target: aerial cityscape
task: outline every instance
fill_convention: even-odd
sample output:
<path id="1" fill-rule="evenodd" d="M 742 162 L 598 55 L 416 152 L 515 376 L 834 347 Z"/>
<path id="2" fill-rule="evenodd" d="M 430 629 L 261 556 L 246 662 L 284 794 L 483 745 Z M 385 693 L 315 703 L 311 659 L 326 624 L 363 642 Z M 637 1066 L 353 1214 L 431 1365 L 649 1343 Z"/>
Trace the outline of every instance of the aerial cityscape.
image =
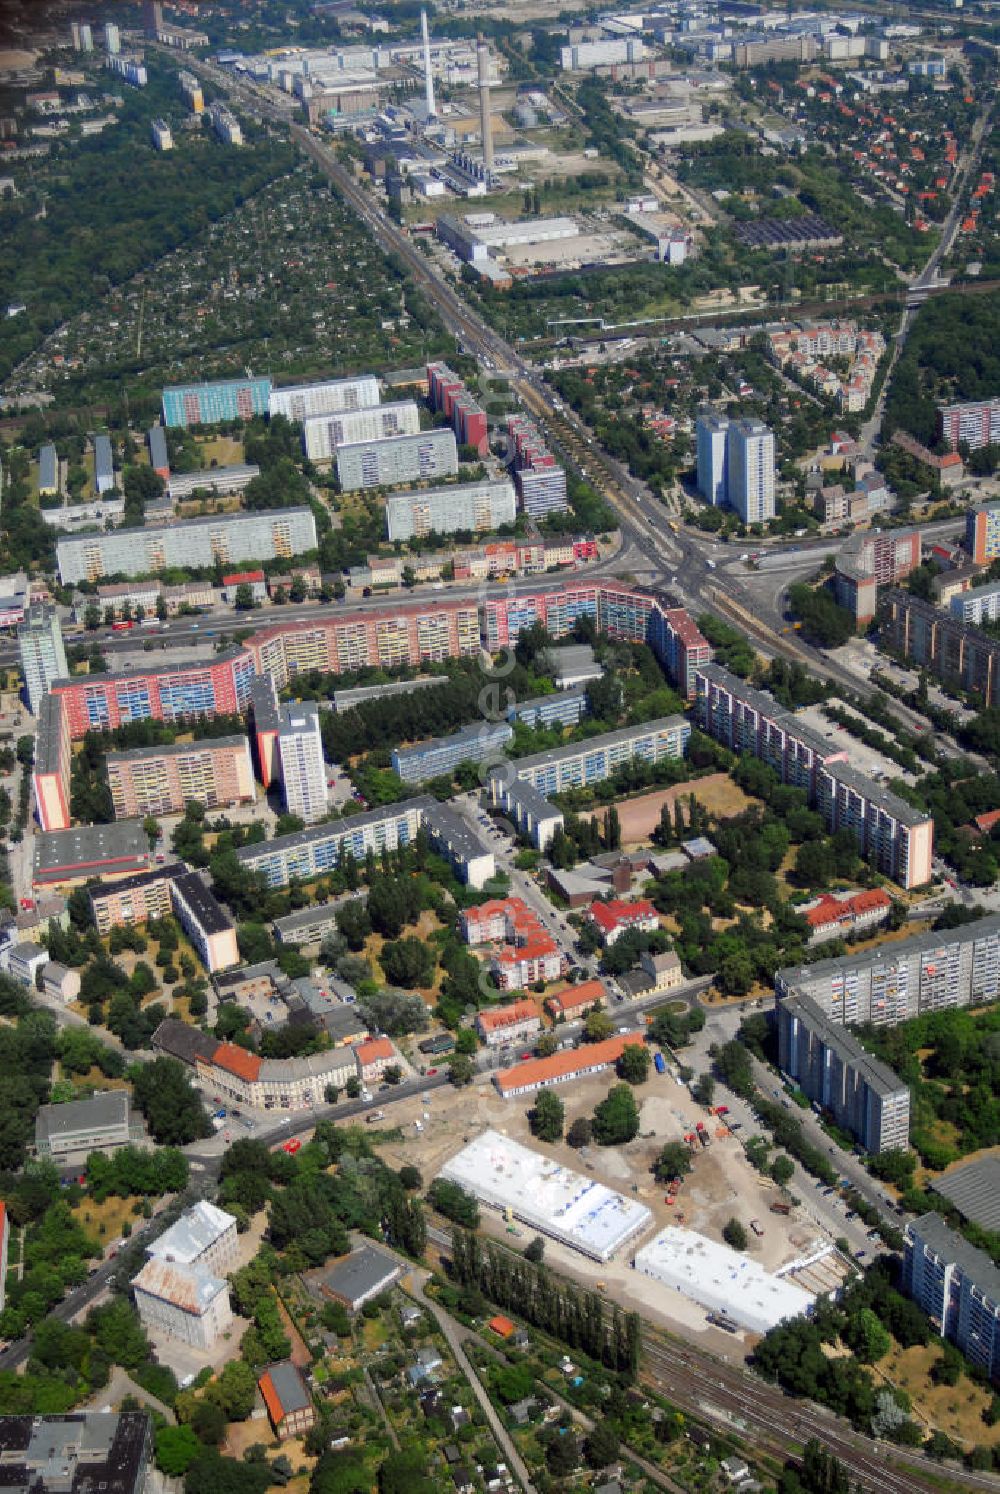
<path id="1" fill-rule="evenodd" d="M 768 6 L 763 0 L 670 0 L 619 11 L 518 0 L 0 0 L 0 1055 L 0 1487 L 32 1494 L 723 1494 L 930 1494 L 1000 1490 L 1000 28 L 990 0 Z"/>

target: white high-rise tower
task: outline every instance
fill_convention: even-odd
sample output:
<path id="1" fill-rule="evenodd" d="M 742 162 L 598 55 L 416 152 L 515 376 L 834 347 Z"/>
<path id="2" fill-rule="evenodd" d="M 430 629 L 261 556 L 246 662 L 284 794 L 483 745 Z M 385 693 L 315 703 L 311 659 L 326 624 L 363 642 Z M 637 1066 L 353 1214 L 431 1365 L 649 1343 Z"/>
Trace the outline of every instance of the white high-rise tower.
<path id="1" fill-rule="evenodd" d="M 773 433 L 758 419 L 743 419 L 730 424 L 727 437 L 728 495 L 729 505 L 737 511 L 745 524 L 766 523 L 775 518 L 775 443 Z"/>
<path id="2" fill-rule="evenodd" d="M 486 39 L 480 35 L 477 41 L 478 82 L 480 99 L 482 149 L 484 169 L 488 175 L 493 170 L 494 160 L 489 85 L 489 48 Z"/>
<path id="3" fill-rule="evenodd" d="M 426 11 L 421 10 L 421 27 L 423 47 L 425 80 L 426 113 L 428 122 L 436 117 L 436 113 L 432 73 L 430 43 Z"/>

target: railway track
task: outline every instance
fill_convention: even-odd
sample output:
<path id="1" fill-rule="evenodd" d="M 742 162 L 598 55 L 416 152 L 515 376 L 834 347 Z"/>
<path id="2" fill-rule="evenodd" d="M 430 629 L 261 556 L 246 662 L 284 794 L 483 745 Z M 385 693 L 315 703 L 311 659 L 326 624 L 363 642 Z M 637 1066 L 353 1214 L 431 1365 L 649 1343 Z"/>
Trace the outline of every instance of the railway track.
<path id="1" fill-rule="evenodd" d="M 738 1431 L 742 1428 L 751 1433 L 753 1444 L 783 1461 L 798 1454 L 809 1439 L 815 1437 L 836 1456 L 862 1488 L 884 1494 L 916 1494 L 917 1490 L 940 1491 L 944 1482 L 941 1469 L 917 1455 L 860 1435 L 829 1411 L 809 1401 L 795 1399 L 744 1370 L 715 1359 L 675 1340 L 667 1344 L 647 1332 L 644 1339 L 641 1378 L 680 1408 Z M 997 1491 L 996 1478 L 948 1467 L 946 1488 L 957 1490 L 976 1489 Z"/>

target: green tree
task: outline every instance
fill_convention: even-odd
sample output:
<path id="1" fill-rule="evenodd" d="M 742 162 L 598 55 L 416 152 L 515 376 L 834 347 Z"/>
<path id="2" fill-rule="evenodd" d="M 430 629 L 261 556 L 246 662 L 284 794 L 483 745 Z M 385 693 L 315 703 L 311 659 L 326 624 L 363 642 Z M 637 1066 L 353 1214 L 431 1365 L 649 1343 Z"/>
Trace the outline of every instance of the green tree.
<path id="1" fill-rule="evenodd" d="M 844 1340 L 852 1350 L 859 1361 L 866 1364 L 875 1363 L 887 1353 L 891 1346 L 891 1336 L 874 1312 L 868 1308 L 864 1308 L 849 1317 L 842 1334 Z"/>
<path id="2" fill-rule="evenodd" d="M 468 1054 L 454 1053 L 448 1058 L 447 1065 L 451 1081 L 456 1087 L 460 1087 L 471 1084 L 475 1074 L 475 1065 L 473 1060 Z"/>
<path id="3" fill-rule="evenodd" d="M 567 1144 L 574 1148 L 578 1149 L 588 1146 L 592 1139 L 592 1124 L 588 1117 L 578 1117 L 571 1124 L 566 1136 Z"/>
<path id="4" fill-rule="evenodd" d="M 565 1112 L 564 1104 L 554 1092 L 547 1088 L 543 1088 L 537 1092 L 535 1102 L 528 1115 L 531 1131 L 538 1139 L 547 1142 L 555 1142 L 563 1136 Z"/>
<path id="5" fill-rule="evenodd" d="M 695 1100 L 706 1107 L 710 1107 L 714 1098 L 715 1082 L 711 1074 L 707 1072 L 700 1075 L 692 1087 L 692 1094 Z"/>
<path id="6" fill-rule="evenodd" d="M 169 1477 L 178 1477 L 184 1474 L 194 1460 L 204 1449 L 192 1427 L 163 1425 L 156 1431 L 155 1446 L 155 1456 L 157 1467 Z"/>
<path id="7" fill-rule="evenodd" d="M 605 1041 L 613 1034 L 613 1023 L 608 1013 L 596 1007 L 586 1017 L 583 1034 L 585 1041 L 594 1043 Z"/>
<path id="8" fill-rule="evenodd" d="M 239 582 L 236 588 L 234 600 L 234 606 L 237 611 L 253 610 L 256 606 L 252 585 L 247 582 Z"/>
<path id="9" fill-rule="evenodd" d="M 398 986 L 409 988 L 429 986 L 433 979 L 436 961 L 433 947 L 413 936 L 398 940 L 386 942 L 379 953 L 379 962 L 388 980 Z"/>
<path id="10" fill-rule="evenodd" d="M 781 1153 L 774 1158 L 770 1165 L 770 1173 L 775 1182 L 784 1187 L 789 1183 L 794 1174 L 794 1162 L 786 1155 Z"/>
<path id="11" fill-rule="evenodd" d="M 524 1252 L 525 1259 L 534 1264 L 539 1264 L 543 1261 L 545 1246 L 545 1242 L 542 1236 L 536 1235 L 529 1243 Z"/>
<path id="12" fill-rule="evenodd" d="M 642 1043 L 630 1043 L 624 1048 L 616 1066 L 616 1071 L 619 1077 L 634 1086 L 644 1083 L 648 1079 L 651 1063 L 650 1050 Z"/>
<path id="13" fill-rule="evenodd" d="M 632 1140 L 637 1135 L 639 1126 L 639 1114 L 631 1087 L 624 1082 L 613 1087 L 606 1098 L 595 1107 L 592 1125 L 594 1138 L 600 1145 L 620 1145 Z"/>
<path id="14" fill-rule="evenodd" d="M 349 949 L 357 952 L 363 949 L 366 940 L 373 930 L 366 906 L 360 899 L 352 899 L 337 910 L 335 917 L 338 929 L 347 942 Z"/>
<path id="15" fill-rule="evenodd" d="M 736 1218 L 730 1218 L 724 1227 L 722 1233 L 724 1241 L 735 1250 L 742 1251 L 746 1250 L 748 1242 L 746 1231 L 742 1224 Z"/>
<path id="16" fill-rule="evenodd" d="M 668 1183 L 675 1177 L 684 1177 L 690 1172 L 692 1164 L 690 1148 L 682 1142 L 668 1142 L 661 1150 L 654 1163 L 653 1171 L 658 1182 Z"/>
<path id="17" fill-rule="evenodd" d="M 618 1431 L 609 1419 L 597 1419 L 584 1442 L 584 1454 L 589 1467 L 596 1469 L 605 1468 L 618 1457 L 620 1442 Z"/>

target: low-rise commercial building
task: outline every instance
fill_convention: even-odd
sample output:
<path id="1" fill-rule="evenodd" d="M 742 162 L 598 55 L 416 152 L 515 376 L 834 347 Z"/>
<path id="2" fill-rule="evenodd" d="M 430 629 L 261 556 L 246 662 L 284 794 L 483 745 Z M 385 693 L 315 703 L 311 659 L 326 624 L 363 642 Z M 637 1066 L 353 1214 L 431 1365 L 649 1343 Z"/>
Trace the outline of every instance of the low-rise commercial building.
<path id="1" fill-rule="evenodd" d="M 464 1188 L 484 1204 L 521 1222 L 594 1260 L 605 1262 L 648 1227 L 653 1219 L 648 1207 L 616 1192 L 594 1179 L 553 1163 L 550 1157 L 512 1141 L 495 1130 L 486 1130 L 447 1162 L 439 1176 Z"/>
<path id="2" fill-rule="evenodd" d="M 854 1036 L 824 1012 L 812 998 L 800 995 L 783 998 L 778 1007 L 779 1062 L 781 1069 L 797 1082 L 807 1096 L 831 1113 L 837 1125 L 853 1134 L 868 1152 L 873 1154 L 909 1146 L 910 1090 L 889 1067 L 869 1055 Z"/>
<path id="3" fill-rule="evenodd" d="M 366 1243 L 350 1253 L 307 1275 L 305 1279 L 314 1295 L 340 1304 L 353 1314 L 359 1311 L 365 1304 L 386 1292 L 403 1274 L 403 1266 L 392 1257 Z"/>
<path id="4" fill-rule="evenodd" d="M 502 1099 L 512 1098 L 532 1092 L 537 1089 L 570 1081 L 604 1071 L 615 1065 L 628 1044 L 645 1042 L 642 1033 L 634 1032 L 554 1054 L 550 1057 L 525 1060 L 494 1074 L 493 1083 Z"/>
<path id="5" fill-rule="evenodd" d="M 92 878 L 126 876 L 148 868 L 151 858 L 148 839 L 139 820 L 123 821 L 111 824 L 76 827 L 64 830 L 41 833 L 35 837 L 33 879 L 34 886 L 64 886 L 86 881 Z"/>
<path id="6" fill-rule="evenodd" d="M 32 774 L 37 818 L 43 832 L 67 830 L 71 824 L 70 793 L 71 749 L 68 716 L 60 696 L 47 693 L 43 698 L 39 709 Z"/>
<path id="7" fill-rule="evenodd" d="M 936 1213 L 930 1212 L 907 1224 L 904 1233 L 903 1287 L 928 1315 L 939 1333 L 959 1348 L 971 1362 L 986 1373 L 994 1384 L 1000 1382 L 1000 1272 L 985 1251 L 972 1246 Z"/>
<path id="8" fill-rule="evenodd" d="M 131 1118 L 129 1096 L 126 1090 L 100 1091 L 86 1098 L 61 1104 L 48 1104 L 40 1107 L 35 1118 L 35 1151 L 38 1156 L 60 1162 L 72 1157 L 83 1157 L 93 1151 L 110 1152 L 141 1140 L 143 1133 L 141 1123 Z"/>
<path id="9" fill-rule="evenodd" d="M 33 1494 L 88 1494 L 92 1489 L 112 1494 L 142 1494 L 146 1488 L 153 1451 L 152 1423 L 147 1413 L 135 1411 L 120 1413 L 87 1411 L 47 1417 L 33 1414 L 0 1416 L 0 1455 L 7 1489 Z"/>
<path id="10" fill-rule="evenodd" d="M 754 1333 L 764 1334 L 779 1323 L 811 1312 L 815 1299 L 795 1283 L 766 1271 L 752 1257 L 691 1230 L 670 1225 L 635 1254 L 635 1269 L 660 1284 L 687 1297 L 711 1313 L 721 1315 Z"/>
<path id="11" fill-rule="evenodd" d="M 254 777 L 248 742 L 244 736 L 229 736 L 109 753 L 105 761 L 115 814 L 119 818 L 182 813 L 187 802 L 196 801 L 208 808 L 225 807 L 253 802 L 255 797 Z"/>

